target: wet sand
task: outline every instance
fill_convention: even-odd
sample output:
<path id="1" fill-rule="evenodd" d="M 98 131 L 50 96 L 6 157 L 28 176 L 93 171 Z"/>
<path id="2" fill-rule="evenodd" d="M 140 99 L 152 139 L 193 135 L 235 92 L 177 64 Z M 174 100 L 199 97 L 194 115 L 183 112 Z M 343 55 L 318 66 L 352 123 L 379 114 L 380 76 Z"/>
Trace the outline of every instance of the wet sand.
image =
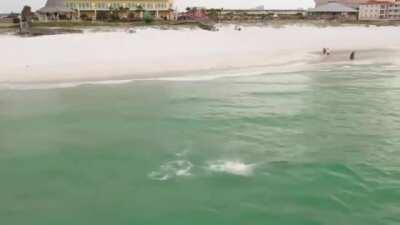
<path id="1" fill-rule="evenodd" d="M 311 53 L 316 57 L 309 62 L 312 64 L 328 63 L 353 62 L 355 63 L 360 62 L 372 61 L 379 62 L 384 62 L 388 60 L 388 58 L 396 57 L 398 55 L 398 51 L 389 48 L 385 49 L 384 48 L 380 49 L 353 49 L 337 50 L 331 49 L 330 54 L 328 55 L 323 55 L 322 50 L 319 52 L 315 52 Z M 354 51 L 355 53 L 355 59 L 353 60 L 350 59 L 350 54 Z"/>

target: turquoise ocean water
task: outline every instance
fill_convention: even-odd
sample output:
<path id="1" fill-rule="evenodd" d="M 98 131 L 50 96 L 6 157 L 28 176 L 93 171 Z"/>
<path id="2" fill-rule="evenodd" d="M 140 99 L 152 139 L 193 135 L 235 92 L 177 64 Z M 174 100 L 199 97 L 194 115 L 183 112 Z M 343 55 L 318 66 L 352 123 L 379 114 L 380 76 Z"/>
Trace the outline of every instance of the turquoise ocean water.
<path id="1" fill-rule="evenodd" d="M 65 89 L 27 90 L 4 89 L 0 91 L 0 225 L 126 225 L 130 224 L 201 225 L 207 224 L 220 225 L 318 225 L 327 224 L 370 225 L 400 225 L 400 72 L 389 65 L 331 65 L 316 70 L 287 73 L 277 73 L 199 81 L 143 81 L 114 85 L 84 85 Z"/>

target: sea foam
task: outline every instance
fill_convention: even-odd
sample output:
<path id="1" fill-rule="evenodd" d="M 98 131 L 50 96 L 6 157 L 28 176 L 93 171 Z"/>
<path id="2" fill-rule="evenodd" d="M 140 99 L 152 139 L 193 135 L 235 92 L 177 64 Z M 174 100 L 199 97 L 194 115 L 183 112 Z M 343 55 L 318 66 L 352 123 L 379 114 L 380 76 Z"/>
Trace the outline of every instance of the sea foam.
<path id="1" fill-rule="evenodd" d="M 191 174 L 191 169 L 193 168 L 193 164 L 189 161 L 185 160 L 176 160 L 174 161 L 169 161 L 165 163 L 160 166 L 159 170 L 149 173 L 149 178 L 155 180 L 163 181 L 176 177 L 185 176 L 183 177 L 190 176 Z"/>
<path id="2" fill-rule="evenodd" d="M 216 161 L 213 161 L 208 163 L 208 167 L 207 167 L 210 171 L 217 172 L 221 172 L 235 175 L 244 176 L 249 176 L 253 174 L 255 166 L 255 164 L 247 164 L 240 161 L 220 160 Z"/>

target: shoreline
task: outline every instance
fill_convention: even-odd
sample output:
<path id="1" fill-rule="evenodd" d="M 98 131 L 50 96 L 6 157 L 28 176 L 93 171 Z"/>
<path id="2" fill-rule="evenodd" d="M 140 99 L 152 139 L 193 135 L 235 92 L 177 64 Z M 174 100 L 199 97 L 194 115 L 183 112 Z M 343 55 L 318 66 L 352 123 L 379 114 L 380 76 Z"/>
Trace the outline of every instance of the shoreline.
<path id="1" fill-rule="evenodd" d="M 79 33 L 86 29 L 97 28 L 103 31 L 107 29 L 134 28 L 142 28 L 144 27 L 164 29 L 178 29 L 185 28 L 202 29 L 201 24 L 207 24 L 221 26 L 232 25 L 270 27 L 279 28 L 290 26 L 298 26 L 326 28 L 333 27 L 360 26 L 358 27 L 383 27 L 400 26 L 400 21 L 346 21 L 324 20 L 291 20 L 277 20 L 255 21 L 226 21 L 216 22 L 211 20 L 205 21 L 155 21 L 151 23 L 146 23 L 142 21 L 132 22 L 115 22 L 93 21 L 70 21 L 48 22 L 34 22 L 31 28 L 35 31 L 38 31 L 39 35 L 31 35 L 29 36 L 50 35 L 73 33 Z M 17 32 L 18 26 L 17 24 L 0 22 L 0 34 L 12 34 L 19 35 Z M 53 32 L 46 33 L 46 28 L 49 31 L 60 31 L 52 33 Z"/>
<path id="2" fill-rule="evenodd" d="M 82 84 L 91 83 L 115 82 L 126 81 L 130 82 L 135 81 L 148 81 L 195 80 L 208 80 L 216 78 L 235 77 L 242 73 L 249 73 L 255 75 L 275 73 L 294 73 L 300 70 L 313 70 L 319 66 L 324 66 L 345 65 L 349 64 L 356 65 L 364 65 L 371 60 L 375 61 L 379 63 L 387 64 L 389 62 L 380 62 L 380 57 L 395 57 L 397 52 L 393 49 L 377 48 L 375 49 L 356 49 L 357 57 L 355 61 L 349 61 L 349 55 L 353 49 L 343 49 L 335 51 L 331 56 L 324 56 L 318 51 L 309 52 L 305 53 L 310 57 L 297 66 L 297 61 L 273 64 L 259 64 L 244 66 L 231 66 L 215 68 L 187 69 L 178 69 L 161 71 L 157 70 L 153 71 L 141 71 L 137 73 L 126 72 L 117 74 L 110 73 L 100 74 L 93 76 L 70 76 L 73 74 L 67 74 L 57 77 L 44 76 L 40 78 L 0 80 L 0 86 L 5 84 L 12 85 L 51 85 L 63 83 L 67 83 L 71 84 L 78 83 Z M 281 68 L 285 65 L 285 69 Z"/>
<path id="3" fill-rule="evenodd" d="M 139 27 L 134 34 L 119 28 L 108 30 L 102 28 L 86 29 L 83 34 L 73 34 L 46 36 L 35 38 L 22 38 L 12 35 L 2 36 L 0 46 L 8 54 L 0 63 L 0 85 L 31 84 L 35 83 L 98 82 L 133 80 L 203 80 L 247 74 L 259 74 L 278 73 L 282 71 L 306 71 L 310 69 L 352 64 L 388 64 L 399 65 L 398 58 L 399 54 L 398 41 L 399 35 L 396 27 L 378 27 L 372 28 L 351 26 L 326 28 L 322 30 L 314 26 L 289 26 L 278 29 L 272 26 L 248 26 L 239 32 L 231 25 L 218 25 L 219 32 L 210 32 L 199 29 L 177 29 L 161 30 L 156 27 Z M 330 57 L 321 56 L 321 48 L 330 48 L 333 53 Z M 356 51 L 356 61 L 349 61 L 349 56 L 352 51 Z M 382 33 L 389 38 L 382 42 Z M 369 38 L 360 42 L 360 35 Z"/>

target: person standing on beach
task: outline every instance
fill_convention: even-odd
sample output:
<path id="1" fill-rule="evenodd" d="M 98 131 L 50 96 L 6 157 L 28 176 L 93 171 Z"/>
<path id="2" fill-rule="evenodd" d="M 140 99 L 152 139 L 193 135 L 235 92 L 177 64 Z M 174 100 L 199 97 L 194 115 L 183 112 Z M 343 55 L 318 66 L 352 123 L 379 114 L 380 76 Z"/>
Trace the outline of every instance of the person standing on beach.
<path id="1" fill-rule="evenodd" d="M 328 57 L 331 53 L 331 51 L 328 47 L 326 50 L 326 54 Z"/>
<path id="2" fill-rule="evenodd" d="M 355 51 L 352 51 L 350 55 L 350 60 L 354 60 L 355 58 Z"/>

